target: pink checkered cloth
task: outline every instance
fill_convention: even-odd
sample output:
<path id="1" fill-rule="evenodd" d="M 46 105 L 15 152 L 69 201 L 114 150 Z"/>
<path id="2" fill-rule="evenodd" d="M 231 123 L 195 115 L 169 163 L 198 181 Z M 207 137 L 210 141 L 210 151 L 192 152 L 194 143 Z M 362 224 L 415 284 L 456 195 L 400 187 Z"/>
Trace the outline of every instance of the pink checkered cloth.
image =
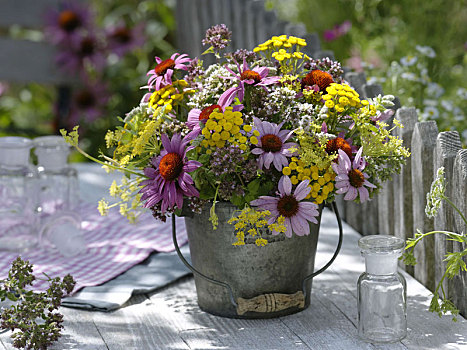
<path id="1" fill-rule="evenodd" d="M 82 219 L 82 229 L 84 233 L 87 249 L 84 253 L 71 257 L 64 257 L 55 248 L 47 250 L 39 248 L 21 254 L 22 258 L 30 261 L 34 266 L 34 272 L 36 276 L 43 276 L 41 272 L 46 272 L 50 277 L 63 276 L 70 273 L 77 282 L 74 290 L 75 292 L 84 287 L 99 285 L 119 275 L 147 258 L 153 251 L 164 252 L 173 251 L 171 220 L 163 223 L 153 218 L 150 213 L 144 213 L 139 219 L 137 224 L 131 224 L 117 212 L 111 212 L 103 218 L 97 210 L 95 204 L 81 203 L 77 210 Z M 12 261 L 17 257 L 17 253 L 0 251 L 0 279 L 6 278 Z M 177 240 L 180 246 L 184 245 L 187 241 L 184 219 L 177 217 Z M 34 285 L 35 290 L 42 291 L 48 289 L 48 283 L 44 281 L 38 281 Z"/>

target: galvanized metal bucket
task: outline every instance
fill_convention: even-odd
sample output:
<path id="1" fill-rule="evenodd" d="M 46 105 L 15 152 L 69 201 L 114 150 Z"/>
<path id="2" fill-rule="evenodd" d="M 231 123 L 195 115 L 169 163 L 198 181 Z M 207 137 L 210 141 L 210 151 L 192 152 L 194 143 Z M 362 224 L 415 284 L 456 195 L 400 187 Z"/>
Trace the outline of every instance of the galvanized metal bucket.
<path id="1" fill-rule="evenodd" d="M 194 273 L 199 306 L 204 311 L 219 316 L 237 318 L 270 318 L 282 316 L 303 310 L 309 306 L 312 278 L 326 269 L 336 258 L 342 242 L 341 237 L 336 251 L 332 259 L 320 270 L 313 272 L 320 224 L 310 224 L 310 232 L 309 236 L 287 238 L 282 236 L 272 236 L 267 245 L 260 248 L 253 243 L 242 246 L 232 246 L 235 240 L 234 225 L 226 223 L 233 215 L 236 207 L 229 203 L 221 202 L 216 204 L 216 213 L 219 219 L 219 227 L 214 231 L 209 220 L 209 209 L 200 214 L 185 218 L 193 267 L 181 255 L 176 240 L 175 221 L 173 219 L 174 243 L 179 256 Z M 322 207 L 320 207 L 320 216 L 317 221 L 320 222 Z M 340 229 L 340 220 L 336 209 Z"/>

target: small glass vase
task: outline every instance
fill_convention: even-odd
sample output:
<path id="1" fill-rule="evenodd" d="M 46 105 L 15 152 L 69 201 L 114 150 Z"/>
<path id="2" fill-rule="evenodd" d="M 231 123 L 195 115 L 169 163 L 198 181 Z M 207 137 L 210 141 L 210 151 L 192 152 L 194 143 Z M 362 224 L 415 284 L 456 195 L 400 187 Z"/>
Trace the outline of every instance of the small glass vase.
<path id="1" fill-rule="evenodd" d="M 69 166 L 67 160 L 71 149 L 61 136 L 42 136 L 34 139 L 35 153 L 37 157 L 38 166 L 37 168 L 39 183 L 39 206 L 38 211 L 42 217 L 54 214 L 61 211 L 69 211 L 73 210 L 78 202 L 78 186 L 77 173 L 75 169 Z"/>
<path id="2" fill-rule="evenodd" d="M 358 243 L 362 255 L 365 259 L 366 270 L 359 278 L 357 287 L 358 293 L 358 336 L 364 340 L 374 343 L 387 343 L 396 342 L 406 337 L 407 331 L 406 308 L 406 282 L 404 277 L 397 271 L 398 261 L 404 247 L 404 241 L 397 237 L 386 235 L 374 235 L 361 238 Z"/>
<path id="3" fill-rule="evenodd" d="M 0 137 L 0 250 L 10 251 L 20 253 L 35 247 L 38 242 L 38 237 L 36 229 L 38 222 L 36 209 L 37 203 L 37 173 L 29 161 L 30 151 L 32 147 L 32 141 L 28 139 L 20 137 Z"/>

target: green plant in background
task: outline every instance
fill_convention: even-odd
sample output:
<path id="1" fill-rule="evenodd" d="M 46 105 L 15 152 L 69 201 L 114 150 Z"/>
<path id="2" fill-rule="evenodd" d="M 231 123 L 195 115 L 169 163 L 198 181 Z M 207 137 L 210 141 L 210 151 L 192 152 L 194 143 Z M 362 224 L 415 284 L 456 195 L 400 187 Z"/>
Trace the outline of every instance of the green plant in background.
<path id="1" fill-rule="evenodd" d="M 44 32 L 26 30 L 15 26 L 10 28 L 11 37 L 32 39 L 38 41 L 48 39 L 58 46 L 57 63 L 77 75 L 77 84 L 71 88 L 69 111 L 62 120 L 57 120 L 57 91 L 54 87 L 35 84 L 21 85 L 11 85 L 1 84 L 0 89 L 0 136 L 11 135 L 18 135 L 30 137 L 56 133 L 60 127 L 68 127 L 81 122 L 83 136 L 82 147 L 95 156 L 102 143 L 106 130 L 115 126 L 115 115 L 124 116 L 125 112 L 138 102 L 141 97 L 138 91 L 148 67 L 156 55 L 164 57 L 173 50 L 175 23 L 173 12 L 175 4 L 174 0 L 129 1 L 91 0 L 86 8 L 81 2 L 64 1 L 60 11 L 49 13 L 44 22 Z M 50 20 L 55 14 L 55 28 Z M 129 47 L 128 43 L 132 41 L 135 45 Z"/>
<path id="2" fill-rule="evenodd" d="M 384 92 L 398 96 L 405 105 L 412 105 L 418 108 L 423 119 L 437 120 L 440 130 L 454 129 L 462 133 L 467 144 L 467 120 L 461 116 L 466 114 L 465 93 L 467 77 L 467 25 L 467 7 L 464 0 L 435 0 L 431 1 L 411 0 L 384 1 L 380 0 L 336 0 L 324 2 L 315 0 L 291 0 L 284 2 L 277 0 L 267 0 L 268 6 L 277 10 L 283 19 L 304 23 L 309 33 L 317 32 L 322 40 L 323 49 L 333 50 L 338 60 L 345 62 L 345 65 L 359 71 L 371 68 L 368 72 L 375 77 L 389 77 L 389 71 L 397 75 L 392 62 L 397 62 L 401 65 L 400 59 L 415 54 L 423 64 L 426 71 L 425 76 L 430 84 L 421 90 L 407 89 L 408 83 L 393 85 L 388 79 L 383 84 Z M 433 48 L 436 57 L 428 57 L 415 50 L 415 46 Z M 428 96 L 428 92 L 441 91 L 433 83 L 442 88 L 443 93 L 439 97 Z M 340 28 L 345 27 L 346 22 L 351 22 L 351 29 L 338 32 Z M 414 86 L 421 85 L 415 82 Z"/>
<path id="3" fill-rule="evenodd" d="M 467 141 L 466 115 L 467 111 L 467 89 L 463 87 L 451 88 L 448 95 L 445 88 L 435 81 L 430 75 L 430 67 L 437 56 L 436 52 L 429 46 L 417 46 L 410 53 L 397 61 L 393 61 L 385 72 L 374 70 L 368 70 L 371 76 L 368 80 L 369 83 L 380 83 L 383 87 L 384 91 L 391 91 L 399 97 L 403 106 L 417 108 L 420 121 L 432 120 L 436 120 L 440 130 L 458 130 L 466 143 Z"/>
<path id="4" fill-rule="evenodd" d="M 429 310 L 436 313 L 440 316 L 449 312 L 453 315 L 453 320 L 456 321 L 456 317 L 460 312 L 448 298 L 443 286 L 443 281 L 447 278 L 451 279 L 457 275 L 462 271 L 467 272 L 467 267 L 464 259 L 467 255 L 467 248 L 459 252 L 447 252 L 445 260 L 446 262 L 446 269 L 441 279 L 436 286 L 430 305 Z M 444 167 L 440 167 L 437 172 L 437 176 L 433 182 L 430 191 L 427 195 L 427 204 L 425 210 L 427 217 L 435 217 L 439 209 L 442 202 L 444 201 L 454 208 L 467 226 L 467 219 L 463 214 L 445 194 L 446 188 L 444 173 Z M 458 233 L 440 230 L 437 230 L 425 233 L 418 231 L 413 238 L 409 238 L 406 243 L 406 251 L 403 256 L 404 263 L 408 265 L 414 265 L 417 263 L 414 254 L 414 250 L 417 244 L 426 237 L 435 234 L 442 234 L 446 236 L 448 240 L 467 246 L 467 235 L 463 233 Z M 440 304 L 440 297 L 442 299 Z"/>

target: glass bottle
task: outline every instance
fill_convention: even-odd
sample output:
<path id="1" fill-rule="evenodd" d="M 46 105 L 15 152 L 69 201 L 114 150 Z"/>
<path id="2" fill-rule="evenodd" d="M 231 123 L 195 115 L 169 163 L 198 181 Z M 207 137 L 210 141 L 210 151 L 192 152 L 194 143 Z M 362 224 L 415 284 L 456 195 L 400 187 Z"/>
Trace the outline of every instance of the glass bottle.
<path id="1" fill-rule="evenodd" d="M 63 210 L 68 211 L 74 209 L 78 201 L 78 189 L 77 174 L 76 170 L 68 165 L 67 161 L 70 149 L 61 136 L 42 136 L 34 139 L 35 153 L 37 157 L 38 167 L 37 167 L 39 182 L 39 206 L 38 210 L 42 217 L 50 215 Z"/>
<path id="2" fill-rule="evenodd" d="M 404 247 L 404 241 L 400 238 L 387 235 L 372 235 L 363 237 L 358 242 L 362 255 L 365 259 L 366 270 L 359 278 L 357 287 L 358 293 L 358 333 L 361 338 L 369 342 L 382 343 L 396 342 L 404 338 L 407 333 L 406 308 L 406 280 L 398 271 L 398 259 L 401 255 Z"/>
<path id="3" fill-rule="evenodd" d="M 30 151 L 32 147 L 32 141 L 26 138 L 18 137 L 0 137 L 0 250 L 6 250 L 20 253 L 35 247 L 38 241 L 38 234 L 36 229 L 38 220 L 36 211 L 37 201 L 37 174 L 35 169 L 29 161 Z"/>

